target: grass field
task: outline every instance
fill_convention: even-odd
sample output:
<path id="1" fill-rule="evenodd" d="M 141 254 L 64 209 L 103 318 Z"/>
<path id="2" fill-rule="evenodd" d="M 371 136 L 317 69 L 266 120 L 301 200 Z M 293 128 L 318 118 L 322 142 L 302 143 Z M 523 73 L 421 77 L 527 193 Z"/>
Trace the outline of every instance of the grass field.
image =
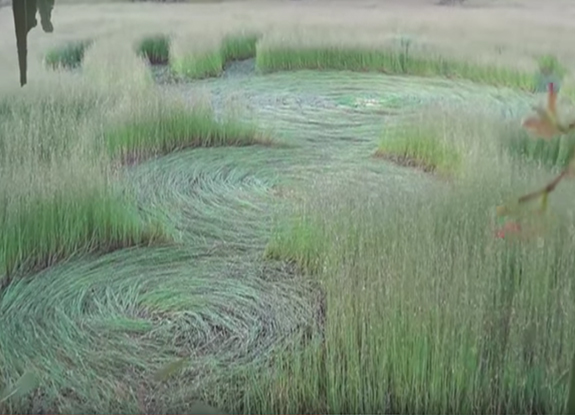
<path id="1" fill-rule="evenodd" d="M 55 4 L 53 34 L 30 31 L 28 86 L 18 88 L 17 56 L 9 7 L 0 13 L 0 125 L 0 413 L 205 413 L 205 403 L 227 413 L 346 413 L 565 414 L 568 373 L 575 345 L 575 317 L 573 184 L 566 179 L 552 195 L 545 215 L 528 215 L 522 225 L 537 234 L 526 241 L 496 238 L 495 207 L 543 186 L 567 163 L 574 148 L 570 134 L 547 141 L 530 136 L 520 124 L 544 98 L 540 92 L 550 67 L 560 79 L 559 109 L 562 120 L 574 117 L 573 5 L 565 1 L 466 1 L 463 6 L 446 7 L 422 0 L 280 2 L 251 0 L 163 4 L 108 2 Z"/>

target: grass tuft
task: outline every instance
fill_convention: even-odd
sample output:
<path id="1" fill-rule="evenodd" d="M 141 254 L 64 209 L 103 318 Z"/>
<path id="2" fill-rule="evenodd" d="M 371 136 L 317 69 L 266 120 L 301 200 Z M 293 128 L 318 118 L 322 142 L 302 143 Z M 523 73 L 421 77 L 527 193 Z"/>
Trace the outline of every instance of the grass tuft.
<path id="1" fill-rule="evenodd" d="M 403 166 L 419 168 L 426 172 L 435 172 L 441 175 L 452 175 L 458 173 L 462 166 L 463 156 L 460 150 L 461 146 L 456 144 L 457 140 L 450 136 L 458 127 L 451 119 L 455 120 L 465 118 L 434 111 L 424 111 L 418 116 L 409 118 L 400 123 L 386 128 L 380 140 L 374 156 L 383 158 Z M 447 126 L 452 127 L 448 132 Z"/>
<path id="2" fill-rule="evenodd" d="M 170 48 L 170 40 L 169 36 L 160 34 L 146 37 L 139 42 L 137 49 L 139 55 L 147 59 L 151 65 L 164 65 L 169 62 Z"/>
<path id="3" fill-rule="evenodd" d="M 270 139 L 261 134 L 254 125 L 246 123 L 233 119 L 217 120 L 213 112 L 210 108 L 200 105 L 190 108 L 176 104 L 167 105 L 166 102 L 160 102 L 128 120 L 123 120 L 120 124 L 105 131 L 104 138 L 108 153 L 113 158 L 118 158 L 124 162 L 130 163 L 157 155 L 166 154 L 176 150 L 192 147 L 210 147 L 230 145 L 235 146 L 241 146 L 255 144 L 270 144 Z"/>
<path id="4" fill-rule="evenodd" d="M 225 36 L 222 41 L 221 47 L 221 51 L 224 62 L 227 63 L 234 61 L 244 60 L 256 57 L 256 44 L 260 37 L 260 35 L 256 33 L 233 33 Z"/>
<path id="5" fill-rule="evenodd" d="M 207 51 L 192 53 L 177 57 L 172 59 L 171 64 L 171 68 L 176 75 L 184 78 L 193 79 L 201 79 L 218 76 L 222 73 L 224 64 L 222 56 L 219 50 L 207 50 Z"/>
<path id="6" fill-rule="evenodd" d="M 92 45 L 93 41 L 91 40 L 80 40 L 78 41 L 74 41 L 53 49 L 48 52 L 45 57 L 45 64 L 52 69 L 64 68 L 65 69 L 75 69 L 81 65 L 86 49 Z"/>
<path id="7" fill-rule="evenodd" d="M 225 65 L 233 61 L 249 59 L 256 56 L 256 45 L 260 35 L 256 33 L 243 32 L 229 34 L 223 37 L 219 43 L 211 41 L 211 44 L 205 45 L 200 49 L 188 50 L 184 46 L 180 46 L 171 61 L 171 67 L 174 73 L 178 76 L 190 79 L 201 79 L 211 77 L 217 77 L 222 74 Z"/>

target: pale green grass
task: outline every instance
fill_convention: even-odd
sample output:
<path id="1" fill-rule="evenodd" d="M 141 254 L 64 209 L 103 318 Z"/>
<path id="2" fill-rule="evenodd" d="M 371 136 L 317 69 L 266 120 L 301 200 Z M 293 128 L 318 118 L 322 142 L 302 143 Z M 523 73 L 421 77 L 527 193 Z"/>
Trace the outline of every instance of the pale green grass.
<path id="1" fill-rule="evenodd" d="M 280 227 L 269 248 L 276 256 L 293 259 L 310 271 L 309 263 L 327 295 L 325 328 L 308 346 L 296 348 L 278 359 L 263 380 L 252 381 L 240 411 L 247 413 L 562 413 L 566 392 L 565 384 L 557 382 L 569 365 L 572 352 L 574 313 L 572 271 L 575 261 L 570 252 L 574 247 L 568 231 L 574 226 L 561 210 L 555 211 L 564 221 L 548 229 L 549 234 L 542 245 L 536 240 L 519 246 L 493 238 L 493 208 L 507 195 L 520 192 L 528 182 L 522 175 L 494 166 L 494 173 L 478 173 L 476 178 L 449 189 L 418 195 L 397 191 L 392 198 L 370 194 L 361 189 L 345 187 L 319 192 L 299 211 L 293 224 Z M 505 172 L 512 183 L 500 181 L 498 175 Z"/>
<path id="2" fill-rule="evenodd" d="M 379 143 L 375 155 L 395 162 L 401 165 L 417 167 L 429 172 L 436 172 L 443 175 L 448 175 L 457 172 L 461 166 L 462 158 L 458 148 L 445 137 L 446 125 L 442 125 L 441 120 L 427 120 L 418 118 L 409 120 L 400 125 L 386 129 Z"/>

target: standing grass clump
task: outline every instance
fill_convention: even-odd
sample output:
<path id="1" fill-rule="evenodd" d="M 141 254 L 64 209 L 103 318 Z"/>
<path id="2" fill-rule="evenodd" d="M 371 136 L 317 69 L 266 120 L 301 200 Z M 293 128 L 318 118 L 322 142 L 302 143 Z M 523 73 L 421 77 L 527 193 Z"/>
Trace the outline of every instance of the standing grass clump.
<path id="1" fill-rule="evenodd" d="M 222 40 L 221 49 L 222 56 L 225 63 L 253 58 L 256 56 L 256 44 L 260 37 L 260 35 L 256 33 L 245 33 L 235 33 L 226 35 Z"/>
<path id="2" fill-rule="evenodd" d="M 135 205 L 122 198 L 118 188 L 112 183 L 107 161 L 97 150 L 91 139 L 100 109 L 98 94 L 87 88 L 79 87 L 70 82 L 64 92 L 48 88 L 32 92 L 28 95 L 4 97 L 2 123 L 0 127 L 0 145 L 2 152 L 0 187 L 0 274 L 4 283 L 13 275 L 45 267 L 76 254 L 97 251 L 105 251 L 149 242 L 162 235 L 155 226 L 148 226 L 139 215 Z"/>
<path id="3" fill-rule="evenodd" d="M 548 168 L 566 168 L 575 149 L 575 141 L 572 135 L 560 137 L 556 137 L 546 142 L 542 140 L 533 138 L 519 128 L 510 128 L 507 136 L 502 139 L 503 148 L 511 155 L 529 162 L 540 164 Z"/>
<path id="4" fill-rule="evenodd" d="M 414 122 L 387 129 L 381 139 L 375 155 L 404 166 L 421 168 L 425 172 L 436 172 L 443 175 L 451 174 L 457 172 L 462 162 L 462 155 L 445 138 L 441 129 L 436 126 Z"/>
<path id="5" fill-rule="evenodd" d="M 269 144 L 269 139 L 261 134 L 254 125 L 242 122 L 233 118 L 221 120 L 216 119 L 212 109 L 202 104 L 196 104 L 192 107 L 187 107 L 181 103 L 162 100 L 152 100 L 150 105 L 131 115 L 129 119 L 122 118 L 120 123 L 107 129 L 104 133 L 104 141 L 109 155 L 128 163 L 156 155 L 166 154 L 173 151 L 190 147 L 207 147 L 231 145 L 238 146 L 256 144 Z"/>
<path id="6" fill-rule="evenodd" d="M 77 68 L 81 65 L 86 50 L 92 45 L 93 41 L 91 40 L 80 40 L 70 42 L 62 46 L 50 50 L 45 57 L 45 64 L 52 69 L 64 68 L 65 69 L 73 69 Z"/>
<path id="7" fill-rule="evenodd" d="M 306 345 L 298 346 L 278 358 L 269 372 L 251 380 L 240 410 L 246 413 L 561 413 L 565 400 L 565 386 L 556 382 L 570 363 L 574 338 L 575 310 L 571 275 L 575 260 L 571 252 L 575 247 L 568 233 L 560 230 L 542 246 L 536 242 L 523 245 L 509 244 L 494 238 L 490 227 L 491 207 L 503 190 L 496 175 L 489 175 L 489 179 L 478 177 L 463 186 L 419 194 L 398 191 L 393 198 L 379 197 L 361 189 L 326 190 L 309 201 L 302 224 L 279 229 L 288 235 L 274 237 L 274 251 L 317 264 L 315 274 L 327 296 L 324 328 Z M 300 232 L 314 229 L 313 239 L 324 241 L 316 251 L 309 252 L 308 238 Z"/>
<path id="8" fill-rule="evenodd" d="M 201 42 L 193 37 L 189 36 L 183 39 L 177 40 L 170 62 L 171 69 L 178 76 L 190 79 L 200 79 L 220 76 L 222 73 L 226 64 L 233 61 L 249 59 L 256 56 L 256 45 L 260 35 L 256 33 L 244 32 L 232 33 L 222 37 L 215 36 L 205 41 Z"/>
<path id="9" fill-rule="evenodd" d="M 557 109 L 557 100 L 558 88 L 555 80 L 548 77 L 546 100 L 546 104 L 533 107 L 535 114 L 525 118 L 522 123 L 522 128 L 514 127 L 508 128 L 509 134 L 502 141 L 503 145 L 511 155 L 519 156 L 531 161 L 539 162 L 548 167 L 558 167 L 564 169 L 569 165 L 575 150 L 575 142 L 573 138 L 573 130 L 575 126 L 572 115 L 566 114 L 562 105 Z"/>
<path id="10" fill-rule="evenodd" d="M 170 66 L 175 75 L 179 77 L 191 79 L 200 79 L 219 76 L 222 72 L 224 63 L 222 54 L 220 50 L 220 45 L 221 37 L 209 37 L 206 35 L 188 35 L 175 38 L 172 44 L 172 50 L 170 56 Z"/>
<path id="11" fill-rule="evenodd" d="M 335 40 L 316 40 L 312 37 L 298 37 L 288 38 L 270 35 L 265 37 L 258 44 L 256 58 L 256 67 L 263 73 L 287 70 L 342 70 L 425 76 L 438 76 L 465 79 L 481 83 L 502 86 L 506 86 L 529 90 L 533 89 L 533 78 L 531 74 L 522 71 L 494 65 L 486 65 L 444 57 L 435 52 L 418 47 L 414 40 L 405 36 L 390 42 L 375 45 L 363 44 L 354 44 L 350 41 L 342 41 L 341 35 Z"/>
<path id="12" fill-rule="evenodd" d="M 471 126 L 479 128 L 489 117 L 478 112 L 470 113 L 460 110 L 451 105 L 443 106 L 436 103 L 434 107 L 425 108 L 418 114 L 408 117 L 396 124 L 392 124 L 385 129 L 374 156 L 383 158 L 404 166 L 415 167 L 427 172 L 435 172 L 442 176 L 451 176 L 458 175 L 463 171 L 464 163 L 468 171 L 473 162 L 468 155 L 474 153 L 479 144 L 468 138 L 468 130 Z M 486 147 L 485 141 L 482 145 Z"/>
<path id="13" fill-rule="evenodd" d="M 153 35 L 155 36 L 144 37 L 139 43 L 137 49 L 139 55 L 147 59 L 148 62 L 152 65 L 164 65 L 169 62 L 170 46 L 170 38 L 166 35 Z"/>

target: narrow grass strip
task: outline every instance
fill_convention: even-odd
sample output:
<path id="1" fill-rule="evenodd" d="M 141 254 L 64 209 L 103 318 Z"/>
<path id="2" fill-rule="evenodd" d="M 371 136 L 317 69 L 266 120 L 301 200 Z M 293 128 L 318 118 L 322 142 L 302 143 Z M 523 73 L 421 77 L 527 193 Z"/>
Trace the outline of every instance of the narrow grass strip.
<path id="1" fill-rule="evenodd" d="M 445 58 L 438 55 L 418 56 L 407 51 L 398 49 L 391 49 L 385 50 L 369 48 L 362 49 L 342 46 L 323 46 L 319 47 L 309 46 L 286 46 L 260 43 L 257 48 L 256 63 L 257 69 L 263 73 L 267 73 L 288 70 L 344 70 L 366 72 L 380 72 L 391 74 L 426 76 L 439 76 L 449 78 L 467 79 L 476 82 L 501 86 L 513 87 L 531 91 L 534 87 L 534 79 L 532 74 L 513 69 L 491 65 L 487 66 Z"/>
<path id="2" fill-rule="evenodd" d="M 173 151 L 191 147 L 240 146 L 255 144 L 271 144 L 270 138 L 259 132 L 256 126 L 233 119 L 217 120 L 213 112 L 210 108 L 200 106 L 188 109 L 179 106 L 172 108 L 160 107 L 150 114 L 140 115 L 127 122 L 122 123 L 104 133 L 104 141 L 111 157 L 127 163 L 131 163 L 152 156 L 169 153 Z"/>
<path id="3" fill-rule="evenodd" d="M 220 51 L 216 49 L 217 50 L 212 50 L 190 53 L 183 56 L 174 57 L 171 62 L 171 68 L 176 75 L 190 79 L 201 79 L 218 76 L 222 73 L 224 62 Z"/>
<path id="4" fill-rule="evenodd" d="M 45 57 L 45 64 L 52 69 L 57 69 L 61 68 L 68 69 L 74 69 L 80 66 L 84 57 L 85 51 L 92 45 L 93 41 L 90 38 L 85 40 L 81 40 L 69 42 L 66 44 L 50 50 Z"/>

